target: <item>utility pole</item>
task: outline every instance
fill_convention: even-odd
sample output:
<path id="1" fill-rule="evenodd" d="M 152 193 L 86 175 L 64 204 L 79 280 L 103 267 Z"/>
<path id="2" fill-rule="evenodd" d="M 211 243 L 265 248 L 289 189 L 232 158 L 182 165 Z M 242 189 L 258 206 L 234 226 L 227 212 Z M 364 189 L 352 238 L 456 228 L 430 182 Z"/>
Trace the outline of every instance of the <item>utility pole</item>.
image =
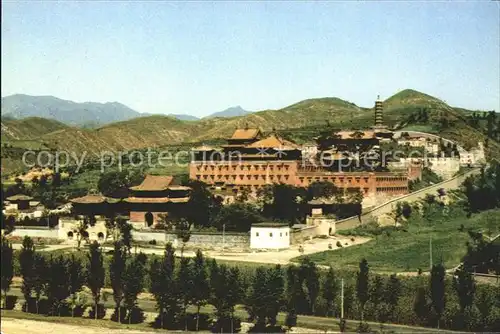
<path id="1" fill-rule="evenodd" d="M 342 277 L 341 282 L 341 319 L 345 318 L 344 317 L 344 280 Z"/>
<path id="2" fill-rule="evenodd" d="M 430 235 L 429 243 L 430 261 L 430 271 L 432 271 L 433 264 L 432 253 L 432 236 Z"/>
<path id="3" fill-rule="evenodd" d="M 223 238 L 222 243 L 222 254 L 224 254 L 225 244 L 225 224 L 223 224 L 223 231 L 222 240 Z"/>

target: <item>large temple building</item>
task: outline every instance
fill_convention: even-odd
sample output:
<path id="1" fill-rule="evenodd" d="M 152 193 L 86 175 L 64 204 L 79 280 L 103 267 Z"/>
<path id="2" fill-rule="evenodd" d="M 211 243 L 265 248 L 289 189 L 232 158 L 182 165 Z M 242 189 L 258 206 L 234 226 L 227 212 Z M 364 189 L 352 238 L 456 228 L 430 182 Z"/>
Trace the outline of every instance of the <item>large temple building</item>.
<path id="1" fill-rule="evenodd" d="M 382 102 L 378 99 L 375 106 L 375 126 L 369 130 L 334 131 L 318 140 L 316 157 L 302 156 L 302 147 L 281 137 L 275 133 L 264 136 L 261 130 L 250 128 L 236 129 L 233 134 L 221 148 L 216 148 L 204 146 L 193 149 L 193 158 L 189 167 L 190 179 L 201 181 L 216 187 L 231 189 L 235 193 L 246 188 L 252 191 L 269 184 L 280 183 L 305 187 L 316 181 L 325 181 L 334 183 L 338 187 L 347 190 L 358 189 L 365 195 L 384 193 L 391 196 L 409 193 L 408 184 L 410 179 L 420 177 L 418 172 L 406 170 L 394 172 L 378 165 L 370 167 L 359 165 L 358 161 L 364 160 L 365 154 L 376 153 L 381 141 L 392 139 L 392 133 L 383 125 Z"/>
<path id="2" fill-rule="evenodd" d="M 105 217 L 111 215 L 123 215 L 129 217 L 131 223 L 139 227 L 148 227 L 160 221 L 162 217 L 174 216 L 181 213 L 189 199 L 190 188 L 184 186 L 172 184 L 173 176 L 161 176 L 147 175 L 142 183 L 129 189 L 131 194 L 128 198 L 112 198 L 96 194 L 91 194 L 70 200 L 73 206 L 73 213 L 82 216 L 89 215 Z"/>

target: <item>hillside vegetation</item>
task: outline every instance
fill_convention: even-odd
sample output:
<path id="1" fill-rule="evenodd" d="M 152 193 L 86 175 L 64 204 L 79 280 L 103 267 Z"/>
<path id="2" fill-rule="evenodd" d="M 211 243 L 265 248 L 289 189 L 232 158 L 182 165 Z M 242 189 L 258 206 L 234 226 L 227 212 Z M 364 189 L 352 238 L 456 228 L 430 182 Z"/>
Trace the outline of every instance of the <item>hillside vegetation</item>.
<path id="1" fill-rule="evenodd" d="M 119 151 L 150 147 L 154 148 L 182 143 L 198 143 L 227 137 L 238 127 L 259 127 L 265 131 L 275 130 L 292 139 L 299 141 L 310 141 L 322 131 L 335 128 L 368 128 L 373 125 L 373 108 L 362 108 L 353 103 L 336 98 L 326 98 L 305 100 L 278 110 L 265 110 L 237 117 L 223 118 L 207 118 L 196 121 L 182 121 L 170 116 L 158 115 L 136 118 L 126 121 L 114 123 L 95 129 L 84 129 L 67 126 L 55 121 L 38 118 L 2 121 L 2 139 L 15 146 L 17 140 L 35 139 L 50 148 L 70 151 L 95 153 L 106 150 Z M 406 89 L 384 100 L 384 116 L 386 124 L 396 129 L 416 127 L 440 134 L 445 137 L 456 141 L 466 147 L 475 147 L 479 141 L 486 141 L 485 132 L 468 125 L 467 110 L 453 107 L 434 97 L 414 90 Z M 488 157 L 500 157 L 500 145 L 492 139 L 487 148 Z"/>

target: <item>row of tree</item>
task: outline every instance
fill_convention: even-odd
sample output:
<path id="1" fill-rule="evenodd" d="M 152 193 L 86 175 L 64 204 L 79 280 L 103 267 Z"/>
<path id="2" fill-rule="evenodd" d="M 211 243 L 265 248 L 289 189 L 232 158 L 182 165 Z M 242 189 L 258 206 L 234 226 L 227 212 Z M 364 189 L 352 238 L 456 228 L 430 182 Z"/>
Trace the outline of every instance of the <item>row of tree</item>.
<path id="1" fill-rule="evenodd" d="M 144 317 L 138 301 L 139 293 L 147 290 L 154 296 L 158 313 L 154 325 L 160 328 L 193 330 L 207 328 L 209 321 L 202 308 L 207 305 L 213 305 L 215 320 L 212 328 L 217 331 L 234 332 L 241 326 L 237 306 L 242 305 L 247 312 L 249 321 L 255 322 L 253 330 L 259 332 L 280 330 L 277 318 L 279 311 L 287 314 L 285 326 L 295 327 L 298 314 L 341 317 L 360 320 L 359 332 L 369 330 L 365 322 L 369 320 L 383 324 L 388 322 L 465 330 L 486 331 L 500 331 L 500 290 L 494 286 L 476 285 L 470 269 L 465 265 L 457 270 L 452 280 L 446 278 L 444 268 L 440 264 L 433 266 L 430 277 L 400 278 L 395 275 L 389 277 L 371 273 L 366 259 L 360 262 L 359 270 L 353 275 L 331 269 L 323 271 L 305 257 L 298 266 L 260 267 L 254 270 L 231 267 L 206 259 L 199 250 L 193 259 L 182 257 L 176 260 L 173 247 L 168 243 L 164 255 L 147 257 L 143 254 L 131 255 L 121 241 L 115 242 L 113 254 L 107 261 L 97 243 L 91 245 L 85 259 L 72 256 L 45 257 L 35 251 L 32 241 L 26 238 L 19 256 L 20 274 L 23 279 L 22 290 L 26 303 L 25 310 L 36 312 L 42 300 L 47 306 L 47 313 L 57 315 L 67 308 L 73 313 L 83 308 L 80 293 L 85 285 L 91 291 L 92 301 L 91 318 L 104 317 L 103 288 L 108 284 L 112 288 L 115 311 L 111 318 L 114 321 L 133 323 L 143 321 Z M 13 252 L 11 246 L 3 239 L 2 244 L 2 291 L 6 296 L 13 276 Z M 341 321 L 341 330 L 345 330 L 345 321 Z"/>

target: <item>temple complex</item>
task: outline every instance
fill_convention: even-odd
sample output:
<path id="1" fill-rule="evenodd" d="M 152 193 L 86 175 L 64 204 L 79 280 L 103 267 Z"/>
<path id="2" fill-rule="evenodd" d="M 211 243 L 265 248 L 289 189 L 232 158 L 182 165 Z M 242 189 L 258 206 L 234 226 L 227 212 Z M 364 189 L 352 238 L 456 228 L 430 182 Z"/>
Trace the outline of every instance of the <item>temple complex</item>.
<path id="1" fill-rule="evenodd" d="M 316 181 L 328 181 L 347 191 L 359 189 L 364 195 L 383 193 L 393 196 L 409 193 L 408 184 L 409 179 L 420 176 L 418 172 L 401 171 L 393 172 L 380 165 L 368 166 L 357 164 L 368 154 L 378 152 L 380 142 L 392 138 L 393 133 L 383 125 L 382 102 L 378 99 L 375 105 L 375 126 L 369 130 L 332 131 L 317 138 L 317 150 L 316 157 L 302 157 L 302 147 L 281 137 L 274 132 L 265 137 L 261 130 L 248 128 L 236 129 L 225 145 L 220 148 L 216 148 L 204 146 L 193 149 L 193 158 L 189 167 L 190 179 L 201 181 L 213 186 L 232 189 L 234 193 L 245 188 L 251 191 L 268 184 L 279 183 L 305 187 Z"/>

